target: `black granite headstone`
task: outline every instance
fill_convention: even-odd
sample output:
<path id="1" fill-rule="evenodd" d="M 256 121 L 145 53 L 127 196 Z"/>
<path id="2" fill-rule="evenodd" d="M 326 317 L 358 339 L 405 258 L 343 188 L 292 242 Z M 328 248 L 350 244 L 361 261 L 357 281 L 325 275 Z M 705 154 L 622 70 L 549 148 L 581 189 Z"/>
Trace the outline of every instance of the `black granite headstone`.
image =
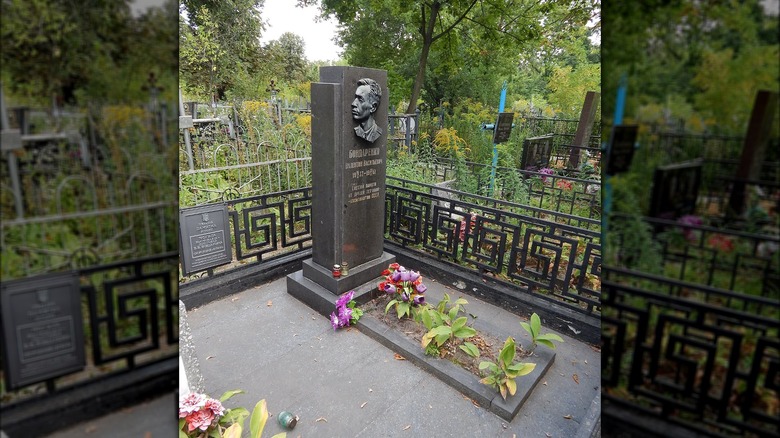
<path id="1" fill-rule="evenodd" d="M 84 342 L 79 279 L 75 273 L 60 273 L 12 281 L 2 282 L 2 326 L 3 330 L 4 372 L 8 388 L 13 389 L 51 379 L 82 370 L 85 364 Z"/>
<path id="2" fill-rule="evenodd" d="M 232 262 L 232 249 L 228 218 L 227 205 L 223 203 L 212 205 L 192 208 L 180 211 L 180 255 L 184 276 L 195 272 L 201 271 Z"/>
<path id="3" fill-rule="evenodd" d="M 694 213 L 701 179 L 702 165 L 701 159 L 688 162 L 680 163 L 655 168 L 649 216 L 664 219 L 672 220 L 684 215 Z"/>
<path id="4" fill-rule="evenodd" d="M 383 252 L 384 233 L 386 158 L 388 126 L 388 104 L 387 73 L 383 70 L 352 67 L 320 67 L 320 82 L 312 84 L 312 259 L 304 262 L 302 275 L 336 294 L 344 292 L 376 277 L 385 269 L 391 256 Z M 332 276 L 333 266 L 345 264 L 349 266 L 349 276 L 336 278 Z M 376 95 L 376 91 L 382 90 L 378 105 L 368 94 L 369 90 Z"/>
<path id="5" fill-rule="evenodd" d="M 613 128 L 607 161 L 606 175 L 615 175 L 618 173 L 626 172 L 629 168 L 634 154 L 636 141 L 638 130 L 638 126 L 634 125 L 620 125 Z"/>
<path id="6" fill-rule="evenodd" d="M 520 168 L 524 170 L 529 168 L 536 170 L 548 167 L 552 151 L 553 135 L 546 135 L 544 136 L 526 138 L 523 143 L 523 149 Z"/>
<path id="7" fill-rule="evenodd" d="M 512 124 L 514 113 L 510 112 L 506 113 L 499 113 L 495 127 L 494 132 L 493 143 L 496 144 L 506 142 L 509 138 L 511 134 L 512 128 Z"/>

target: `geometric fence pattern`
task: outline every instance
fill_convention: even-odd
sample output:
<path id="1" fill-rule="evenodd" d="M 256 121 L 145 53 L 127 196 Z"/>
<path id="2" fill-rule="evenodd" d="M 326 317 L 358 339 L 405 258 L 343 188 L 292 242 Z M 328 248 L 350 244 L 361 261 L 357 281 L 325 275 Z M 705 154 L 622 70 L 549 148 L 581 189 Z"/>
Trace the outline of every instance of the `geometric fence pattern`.
<path id="1" fill-rule="evenodd" d="M 81 280 L 81 303 L 84 310 L 83 321 L 86 362 L 86 369 L 44 382 L 18 388 L 11 394 L 4 394 L 3 408 L 26 399 L 41 396 L 41 392 L 54 393 L 105 376 L 121 374 L 140 366 L 150 364 L 176 356 L 178 349 L 177 253 L 170 252 L 149 257 L 80 269 L 76 271 Z"/>
<path id="2" fill-rule="evenodd" d="M 603 271 L 602 350 L 602 381 L 605 397 L 611 401 L 639 408 L 647 415 L 673 422 L 702 433 L 732 436 L 776 436 L 780 430 L 777 399 L 780 392 L 780 345 L 777 322 L 780 317 L 780 305 L 776 295 L 772 298 L 750 295 L 652 275 L 621 268 L 605 267 Z"/>
<path id="3" fill-rule="evenodd" d="M 442 259 L 464 263 L 477 272 L 488 272 L 511 281 L 519 290 L 554 299 L 574 309 L 588 313 L 600 311 L 600 292 L 598 283 L 601 261 L 600 232 L 589 228 L 579 228 L 568 224 L 568 215 L 542 210 L 543 214 L 534 208 L 483 198 L 480 204 L 455 199 L 453 195 L 474 196 L 388 177 L 386 201 L 386 228 L 388 239 L 404 246 L 433 254 Z M 597 227 L 599 221 L 591 220 L 593 227 Z"/>
<path id="4" fill-rule="evenodd" d="M 386 196 L 385 238 L 415 250 L 420 250 L 456 262 L 464 262 L 472 267 L 462 267 L 480 272 L 487 271 L 511 283 L 521 292 L 532 292 L 586 313 L 598 312 L 600 307 L 598 278 L 601 263 L 599 221 L 545 210 L 482 198 L 489 206 L 452 198 L 456 193 L 468 198 L 466 193 L 449 191 L 446 197 L 429 194 L 434 190 L 443 191 L 438 188 L 389 177 Z M 261 263 L 305 250 L 311 246 L 311 189 L 305 188 L 266 195 L 227 200 L 235 264 L 218 268 L 221 272 L 231 269 L 238 263 Z M 474 222 L 467 226 L 465 219 L 474 213 Z M 570 222 L 587 224 L 587 229 L 574 226 Z M 212 275 L 209 271 L 200 275 Z"/>

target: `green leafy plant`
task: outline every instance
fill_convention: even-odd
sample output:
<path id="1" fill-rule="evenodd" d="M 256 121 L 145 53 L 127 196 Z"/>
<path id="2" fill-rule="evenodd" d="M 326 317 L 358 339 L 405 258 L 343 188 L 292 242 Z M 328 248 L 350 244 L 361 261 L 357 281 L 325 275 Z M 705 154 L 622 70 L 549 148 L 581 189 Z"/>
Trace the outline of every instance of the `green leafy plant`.
<path id="1" fill-rule="evenodd" d="M 426 354 L 437 355 L 442 346 L 455 338 L 468 339 L 476 335 L 476 330 L 467 325 L 468 320 L 466 316 L 457 317 L 458 313 L 463 311 L 463 305 L 468 303 L 464 298 L 457 298 L 448 309 L 448 305 L 451 301 L 449 295 L 445 293 L 444 297 L 435 307 L 429 306 L 419 312 L 420 319 L 428 331 L 422 338 L 421 343 L 422 347 L 426 349 Z M 477 357 L 479 352 L 476 346 L 470 343 L 465 343 L 458 347 L 472 357 Z"/>
<path id="2" fill-rule="evenodd" d="M 520 376 L 527 375 L 535 369 L 536 364 L 530 363 L 512 363 L 515 355 L 515 340 L 510 336 L 506 340 L 504 345 L 500 352 L 496 362 L 486 361 L 479 362 L 479 370 L 488 370 L 490 374 L 480 380 L 480 382 L 498 389 L 503 399 L 506 400 L 507 395 L 514 395 L 517 389 L 517 385 L 515 379 Z"/>
<path id="3" fill-rule="evenodd" d="M 179 438 L 241 438 L 242 434 L 244 421 L 250 416 L 250 438 L 260 438 L 265 427 L 269 415 L 265 399 L 260 400 L 255 406 L 251 415 L 246 408 L 240 407 L 229 409 L 225 409 L 222 404 L 234 395 L 245 392 L 241 390 L 233 390 L 225 392 L 217 401 L 204 394 L 196 393 L 191 393 L 181 399 L 179 403 Z M 286 438 L 286 433 L 279 433 L 272 438 Z"/>
<path id="4" fill-rule="evenodd" d="M 534 348 L 538 344 L 544 345 L 554 350 L 556 347 L 552 341 L 564 342 L 562 338 L 556 334 L 548 333 L 543 334 L 540 332 L 541 328 L 541 322 L 539 317 L 536 313 L 532 313 L 530 320 L 530 323 L 520 321 L 521 326 L 531 335 Z"/>

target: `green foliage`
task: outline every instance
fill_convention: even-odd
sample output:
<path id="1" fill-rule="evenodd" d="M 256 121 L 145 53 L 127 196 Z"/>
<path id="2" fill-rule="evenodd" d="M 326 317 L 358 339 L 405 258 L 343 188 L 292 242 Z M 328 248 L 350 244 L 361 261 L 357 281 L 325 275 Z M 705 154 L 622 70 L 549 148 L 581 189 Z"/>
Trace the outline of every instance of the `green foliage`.
<path id="1" fill-rule="evenodd" d="M 144 15 L 135 16 L 131 15 L 128 1 L 101 2 L 33 1 L 12 0 L 2 2 L 2 24 L 0 32 L 0 73 L 7 99 L 11 96 L 18 104 L 33 106 L 50 106 L 54 97 L 59 107 L 64 104 L 81 105 L 110 102 L 136 102 L 149 99 L 149 93 L 144 87 L 150 73 L 154 73 L 166 99 L 175 99 L 178 64 L 176 30 L 173 26 L 176 15 L 175 3 L 170 1 L 161 7 L 149 8 Z"/>
<path id="2" fill-rule="evenodd" d="M 385 314 L 387 314 L 392 306 L 395 309 L 398 319 L 400 319 L 405 316 L 408 317 L 412 317 L 412 302 L 405 301 L 398 299 L 392 299 L 387 303 L 385 310 Z"/>
<path id="3" fill-rule="evenodd" d="M 206 0 L 182 0 L 181 4 L 184 14 L 180 15 L 179 36 L 179 44 L 181 83 L 183 90 L 197 97 L 201 100 L 211 101 L 212 96 L 217 99 L 223 99 L 227 91 L 235 86 L 237 77 L 249 77 L 251 72 L 256 72 L 261 66 L 261 49 L 259 40 L 263 27 L 260 15 L 261 0 L 237 0 L 229 2 L 217 2 Z"/>
<path id="4" fill-rule="evenodd" d="M 504 400 L 510 395 L 514 395 L 517 389 L 516 378 L 531 373 L 535 368 L 536 364 L 530 363 L 513 363 L 515 352 L 515 343 L 513 337 L 508 337 L 495 362 L 485 361 L 480 362 L 479 369 L 488 371 L 489 375 L 481 379 L 480 383 L 491 386 L 499 390 L 499 392 Z"/>
<path id="5" fill-rule="evenodd" d="M 555 344 L 551 341 L 563 342 L 562 338 L 556 334 L 550 333 L 541 334 L 541 322 L 539 317 L 536 313 L 532 313 L 530 320 L 530 324 L 526 322 L 521 321 L 520 324 L 531 336 L 533 345 L 542 344 L 549 348 L 554 349 L 556 348 Z"/>
<path id="6" fill-rule="evenodd" d="M 744 131 L 749 111 L 758 88 L 778 90 L 778 18 L 766 12 L 759 0 L 741 2 L 704 3 L 689 1 L 667 2 L 646 2 L 636 5 L 613 1 L 604 2 L 603 10 L 602 61 L 604 65 L 604 96 L 615 96 L 619 78 L 624 73 L 628 75 L 629 98 L 624 112 L 628 115 L 636 114 L 641 107 L 650 104 L 662 105 L 667 117 L 682 118 L 698 132 L 705 129 L 723 134 L 741 135 Z M 614 99 L 604 99 L 603 115 L 614 114 Z M 685 102 L 693 112 L 678 112 L 679 102 Z"/>
<path id="7" fill-rule="evenodd" d="M 473 343 L 469 342 L 464 342 L 463 344 L 459 346 L 460 349 L 470 356 L 474 358 L 478 358 L 480 355 L 478 348 Z"/>
<path id="8" fill-rule="evenodd" d="M 436 307 L 428 306 L 420 310 L 419 316 L 423 324 L 429 331 L 422 337 L 421 344 L 428 354 L 433 355 L 438 353 L 440 348 L 447 342 L 451 341 L 455 338 L 463 339 L 467 339 L 476 335 L 476 330 L 466 325 L 468 320 L 466 316 L 457 317 L 458 313 L 464 310 L 463 305 L 467 304 L 466 300 L 462 298 L 455 300 L 450 307 L 450 297 L 446 292 L 444 298 L 438 303 Z M 471 355 L 474 351 L 467 347 L 466 352 Z M 431 344 L 432 340 L 436 343 Z"/>

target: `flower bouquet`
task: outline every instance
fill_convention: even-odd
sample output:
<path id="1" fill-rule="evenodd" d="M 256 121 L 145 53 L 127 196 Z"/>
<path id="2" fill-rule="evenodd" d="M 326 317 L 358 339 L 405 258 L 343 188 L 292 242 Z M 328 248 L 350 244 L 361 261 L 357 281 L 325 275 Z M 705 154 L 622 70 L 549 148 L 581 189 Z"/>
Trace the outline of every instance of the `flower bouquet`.
<path id="1" fill-rule="evenodd" d="M 179 438 L 241 438 L 244 420 L 249 416 L 248 409 L 242 408 L 225 409 L 222 403 L 231 397 L 244 391 L 238 390 L 226 391 L 219 400 L 211 398 L 204 394 L 196 393 L 190 393 L 179 400 Z M 254 438 L 260 438 L 269 415 L 265 399 L 257 403 L 251 415 L 250 424 L 250 436 Z M 287 433 L 279 433 L 272 438 L 284 438 Z"/>
<path id="2" fill-rule="evenodd" d="M 378 289 L 388 294 L 395 296 L 387 305 L 385 309 L 385 313 L 389 312 L 390 307 L 394 306 L 399 319 L 403 316 L 411 316 L 412 308 L 426 303 L 424 294 L 427 288 L 422 282 L 422 277 L 419 272 L 408 270 L 397 263 L 393 263 L 381 274 L 385 276 L 385 280 L 378 284 Z"/>
<path id="3" fill-rule="evenodd" d="M 352 324 L 356 324 L 363 314 L 362 310 L 356 307 L 356 303 L 353 298 L 354 298 L 355 290 L 343 294 L 336 302 L 336 310 L 330 314 L 330 318 L 331 324 L 335 330 L 342 327 L 347 327 Z"/>

